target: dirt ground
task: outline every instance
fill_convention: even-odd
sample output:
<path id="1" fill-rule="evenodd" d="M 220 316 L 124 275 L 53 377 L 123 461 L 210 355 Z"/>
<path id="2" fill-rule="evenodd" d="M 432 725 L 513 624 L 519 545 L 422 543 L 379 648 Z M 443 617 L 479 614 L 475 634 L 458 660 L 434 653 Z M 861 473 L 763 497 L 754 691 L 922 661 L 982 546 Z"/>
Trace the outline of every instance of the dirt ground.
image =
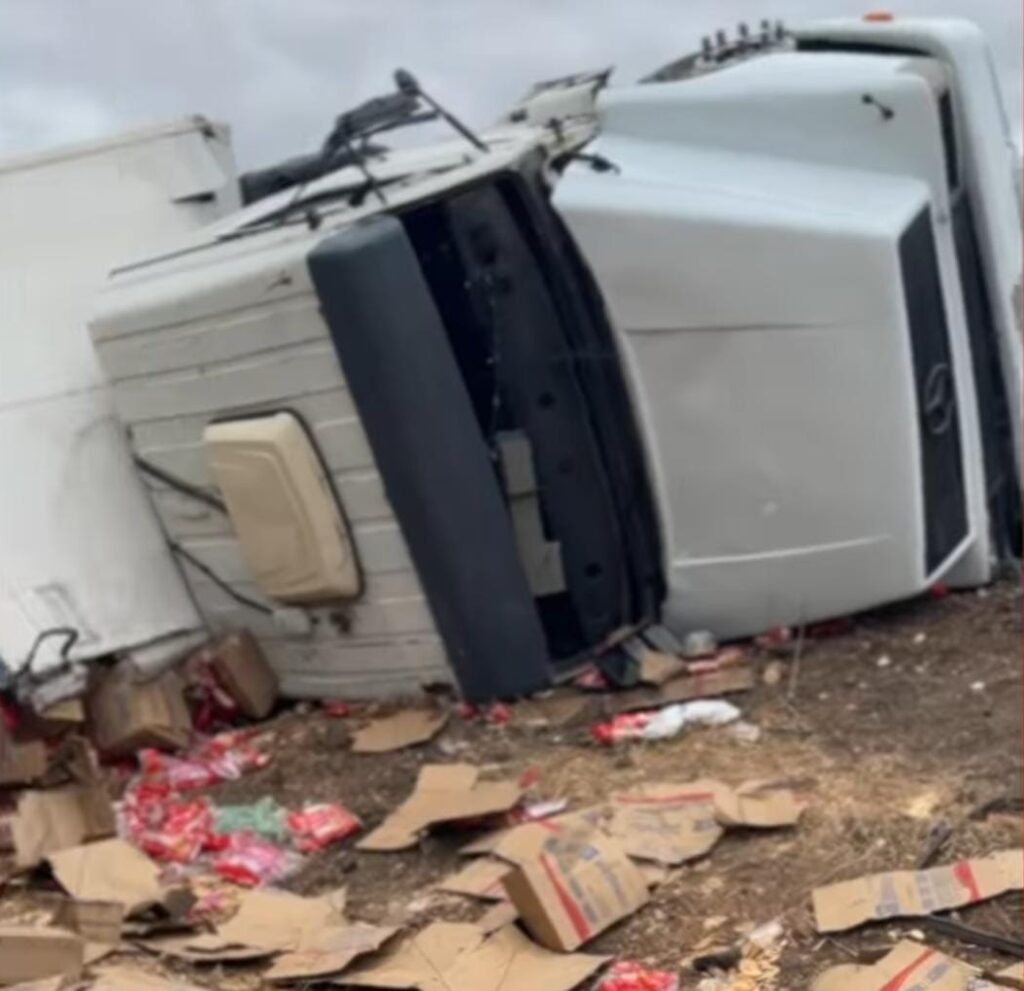
<path id="1" fill-rule="evenodd" d="M 931 598 L 859 617 L 850 630 L 829 639 L 804 641 L 796 663 L 792 646 L 779 654 L 756 652 L 759 669 L 780 658 L 783 679 L 733 699 L 762 733 L 757 742 L 743 742 L 728 728 L 696 730 L 666 742 L 602 747 L 591 741 L 589 728 L 600 716 L 600 699 L 568 727 L 538 726 L 518 710 L 508 726 L 481 725 L 455 717 L 441 736 L 424 748 L 386 755 L 353 755 L 345 749 L 354 719 L 330 719 L 317 709 L 300 707 L 283 713 L 270 724 L 272 761 L 270 767 L 210 792 L 218 802 L 248 801 L 270 794 L 287 806 L 312 801 L 341 801 L 372 826 L 408 794 L 421 763 L 461 760 L 475 762 L 504 777 L 539 769 L 539 798 L 567 798 L 575 808 L 599 801 L 611 791 L 646 781 L 716 777 L 732 783 L 751 778 L 786 779 L 811 803 L 798 827 L 789 831 L 727 835 L 704 861 L 675 871 L 640 912 L 589 944 L 588 949 L 676 969 L 702 941 L 727 944 L 753 925 L 781 917 L 787 934 L 779 988 L 804 989 L 815 975 L 832 964 L 876 959 L 900 934 L 922 929 L 920 922 L 894 923 L 823 939 L 812 931 L 808 894 L 816 885 L 882 870 L 913 867 L 925 848 L 934 823 L 944 821 L 955 831 L 939 862 L 1021 844 L 1022 707 L 1019 586 L 1008 582 L 982 592 Z M 476 918 L 486 905 L 431 890 L 435 883 L 458 864 L 463 835 L 431 835 L 414 851 L 384 854 L 356 853 L 347 842 L 313 857 L 288 886 L 309 895 L 345 885 L 350 917 L 417 926 L 429 920 Z M 1022 898 L 1009 895 L 958 914 L 971 926 L 1021 938 Z M 1006 967 L 1013 960 L 930 936 L 928 941 L 980 966 Z M 207 987 L 258 987 L 254 972 L 206 972 L 187 975 Z M 976 810 L 998 799 L 1010 801 L 987 815 Z M 696 987 L 696 978 L 684 973 L 683 988 Z"/>

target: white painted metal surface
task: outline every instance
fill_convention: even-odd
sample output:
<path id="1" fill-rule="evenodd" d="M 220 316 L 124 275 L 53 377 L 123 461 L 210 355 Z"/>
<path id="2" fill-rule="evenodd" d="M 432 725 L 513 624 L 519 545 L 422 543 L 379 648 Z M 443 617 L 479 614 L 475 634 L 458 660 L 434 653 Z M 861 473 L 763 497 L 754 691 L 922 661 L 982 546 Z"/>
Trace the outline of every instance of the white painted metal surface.
<path id="1" fill-rule="evenodd" d="M 948 212 L 931 76 L 918 58 L 779 52 L 687 80 L 606 90 L 598 99 L 602 130 L 593 147 L 621 170 L 601 173 L 575 164 L 555 189 L 555 200 L 593 268 L 610 309 L 643 423 L 663 521 L 670 589 L 664 620 L 677 630 L 708 628 L 725 637 L 845 613 L 916 594 L 950 568 L 969 546 L 979 550 L 978 569 L 988 575 L 988 538 L 973 378 L 951 239 L 939 247 L 957 373 L 971 521 L 971 536 L 933 574 L 926 574 L 914 387 L 897 249 L 898 237 L 918 212 L 929 207 L 938 223 Z M 902 127 L 884 132 L 881 113 L 861 100 L 866 91 L 895 109 Z"/>
<path id="2" fill-rule="evenodd" d="M 118 273 L 104 292 L 91 331 L 100 360 L 112 383 L 119 413 L 131 427 L 135 451 L 190 483 L 215 490 L 202 445 L 203 429 L 212 419 L 286 409 L 296 411 L 311 429 L 344 507 L 365 579 L 365 594 L 350 604 L 310 608 L 310 630 L 293 629 L 241 604 L 189 565 L 184 572 L 203 616 L 215 630 L 248 626 L 258 635 L 287 695 L 316 697 L 386 695 L 413 691 L 423 684 L 454 681 L 447 656 L 341 370 L 308 273 L 309 250 L 339 228 L 381 209 L 373 196 L 352 207 L 344 196 L 318 205 L 323 225 L 313 232 L 301 220 L 241 234 L 246 225 L 257 225 L 295 197 L 290 190 L 250 207 L 184 242 L 178 251 Z M 462 140 L 397 152 L 369 164 L 393 207 L 430 197 L 508 167 L 554 138 L 548 131 L 518 125 L 487 133 L 493 150 L 481 155 Z M 154 503 L 169 534 L 237 591 L 272 608 L 249 573 L 233 525 L 224 515 L 160 485 Z M 357 168 L 344 168 L 309 185 L 311 196 L 362 186 L 365 180 Z"/>
<path id="3" fill-rule="evenodd" d="M 125 438 L 88 336 L 87 321 L 96 293 L 111 266 L 236 208 L 238 201 L 227 131 L 197 117 L 96 142 L 0 163 L 0 464 L 0 658 L 16 669 L 39 631 L 57 625 L 74 625 L 82 635 L 71 656 L 82 659 L 145 644 L 195 628 L 200 620 L 166 547 L 155 516 L 131 462 Z"/>
<path id="4" fill-rule="evenodd" d="M 994 287 L 994 316 L 1002 350 L 1002 362 L 1015 437 L 1014 452 L 1020 465 L 1024 419 L 1024 363 L 1020 315 L 1014 307 L 1015 288 L 1020 284 L 1022 265 L 1019 176 L 1021 151 L 1015 140 L 1006 109 L 988 41 L 978 25 L 961 19 L 924 19 L 896 17 L 886 22 L 847 19 L 819 22 L 796 30 L 796 37 L 826 39 L 903 46 L 928 53 L 941 61 L 951 78 L 956 129 L 965 178 L 977 216 L 980 250 L 990 284 Z"/>

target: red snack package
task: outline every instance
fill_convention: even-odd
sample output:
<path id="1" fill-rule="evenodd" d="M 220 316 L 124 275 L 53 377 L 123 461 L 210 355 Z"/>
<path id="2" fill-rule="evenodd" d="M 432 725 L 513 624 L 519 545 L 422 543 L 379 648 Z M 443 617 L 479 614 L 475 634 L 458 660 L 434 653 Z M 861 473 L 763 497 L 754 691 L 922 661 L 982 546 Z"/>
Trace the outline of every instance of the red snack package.
<path id="1" fill-rule="evenodd" d="M 678 975 L 663 971 L 650 970 L 637 963 L 626 961 L 619 961 L 612 966 L 598 986 L 597 991 L 679 991 L 680 986 Z"/>
<path id="2" fill-rule="evenodd" d="M 362 824 L 358 818 L 339 804 L 317 804 L 306 806 L 303 810 L 288 814 L 288 825 L 294 836 L 295 845 L 304 852 L 318 850 L 358 832 Z"/>

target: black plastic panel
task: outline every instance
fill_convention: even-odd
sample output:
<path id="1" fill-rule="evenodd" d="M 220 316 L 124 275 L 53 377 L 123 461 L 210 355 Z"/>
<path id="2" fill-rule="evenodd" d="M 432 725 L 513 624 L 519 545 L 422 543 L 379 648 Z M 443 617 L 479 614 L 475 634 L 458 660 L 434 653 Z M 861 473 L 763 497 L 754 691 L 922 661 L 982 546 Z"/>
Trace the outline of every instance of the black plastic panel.
<path id="1" fill-rule="evenodd" d="M 923 478 L 926 546 L 925 561 L 927 573 L 935 571 L 967 536 L 968 530 L 959 416 L 947 319 L 942 294 L 938 261 L 930 211 L 926 207 L 912 223 L 900 239 L 899 250 L 911 340 L 919 425 L 921 469 Z"/>
<path id="2" fill-rule="evenodd" d="M 531 445 L 547 539 L 559 542 L 567 581 L 567 591 L 537 599 L 552 656 L 568 660 L 589 650 L 620 626 L 656 617 L 661 595 L 660 546 L 640 443 L 612 338 L 597 296 L 542 191 L 519 174 L 507 174 L 404 213 L 402 219 L 413 240 L 471 396 L 483 438 L 491 447 L 500 431 L 523 431 Z"/>
<path id="3" fill-rule="evenodd" d="M 1021 496 L 1013 453 L 1013 430 L 990 301 L 979 251 L 969 199 L 962 193 L 955 200 L 952 211 L 953 230 L 968 327 L 981 430 L 987 496 L 992 536 L 1001 557 L 1019 557 L 1021 544 Z"/>
<path id="4" fill-rule="evenodd" d="M 307 262 L 335 348 L 386 488 L 465 697 L 472 701 L 518 696 L 548 684 L 550 669 L 544 635 L 518 556 L 508 512 L 462 376 L 406 232 L 396 218 L 382 215 L 329 236 L 312 251 Z"/>

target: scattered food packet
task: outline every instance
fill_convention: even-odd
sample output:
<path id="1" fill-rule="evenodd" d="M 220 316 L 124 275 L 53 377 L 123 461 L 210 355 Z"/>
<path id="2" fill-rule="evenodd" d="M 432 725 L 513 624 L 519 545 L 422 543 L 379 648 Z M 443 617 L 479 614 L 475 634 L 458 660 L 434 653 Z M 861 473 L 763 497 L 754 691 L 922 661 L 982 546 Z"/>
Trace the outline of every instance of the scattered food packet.
<path id="1" fill-rule="evenodd" d="M 612 965 L 595 991 L 679 991 L 680 987 L 679 978 L 677 974 L 649 969 L 638 963 L 629 961 L 620 961 Z"/>
<path id="2" fill-rule="evenodd" d="M 213 869 L 218 875 L 243 887 L 256 887 L 285 880 L 297 871 L 302 862 L 302 857 L 292 851 L 286 850 L 251 833 L 236 833 L 227 837 L 223 849 L 213 861 Z"/>
<path id="3" fill-rule="evenodd" d="M 591 733 L 599 743 L 612 744 L 626 740 L 644 740 L 651 741 L 671 738 L 688 726 L 698 725 L 711 726 L 724 725 L 737 720 L 742 713 L 729 702 L 718 699 L 701 699 L 677 704 L 658 710 L 619 714 L 610 721 L 596 725 Z"/>
<path id="4" fill-rule="evenodd" d="M 355 815 L 339 804 L 310 804 L 300 811 L 288 814 L 288 826 L 293 835 L 295 844 L 301 851 L 308 852 L 318 850 L 348 837 L 361 829 L 362 823 Z"/>

